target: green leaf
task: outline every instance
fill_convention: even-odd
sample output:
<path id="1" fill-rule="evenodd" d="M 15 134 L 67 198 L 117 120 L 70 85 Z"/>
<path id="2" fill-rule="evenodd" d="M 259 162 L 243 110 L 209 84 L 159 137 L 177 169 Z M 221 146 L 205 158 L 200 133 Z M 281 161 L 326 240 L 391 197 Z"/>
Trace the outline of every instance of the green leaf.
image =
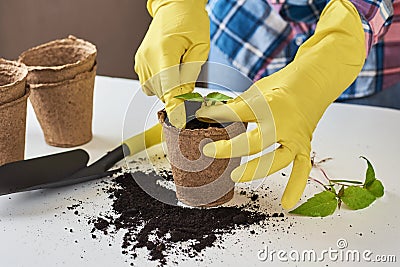
<path id="1" fill-rule="evenodd" d="M 203 102 L 204 100 L 204 99 L 201 94 L 197 93 L 187 93 L 173 97 L 176 98 L 181 99 L 189 101 L 199 102 Z"/>
<path id="2" fill-rule="evenodd" d="M 368 168 L 367 166 L 366 177 L 363 187 L 376 197 L 382 197 L 384 194 L 384 187 L 381 181 L 377 180 L 375 176 L 375 172 L 373 167 L 372 165 L 367 158 L 366 158 L 362 156 L 360 157 L 364 159 L 367 161 Z"/>
<path id="3" fill-rule="evenodd" d="M 208 100 L 220 102 L 225 101 L 232 99 L 232 97 L 225 95 L 221 93 L 215 92 L 211 92 L 213 93 L 209 93 L 206 97 L 206 100 Z"/>
<path id="4" fill-rule="evenodd" d="M 376 197 L 370 192 L 366 189 L 361 187 L 354 186 L 350 186 L 346 188 L 345 188 L 342 196 L 341 199 L 350 209 L 355 209 L 353 210 L 362 209 L 368 207 L 369 205 L 375 201 Z"/>
<path id="5" fill-rule="evenodd" d="M 295 209 L 289 212 L 289 213 L 302 215 L 316 217 L 324 217 L 333 214 L 336 209 L 338 203 L 336 197 L 335 193 L 328 191 L 323 191 L 323 192 L 316 194 L 311 198 L 301 205 Z"/>
<path id="6" fill-rule="evenodd" d="M 372 183 L 367 186 L 366 189 L 376 197 L 382 197 L 384 194 L 384 187 L 380 180 L 375 179 Z"/>
<path id="7" fill-rule="evenodd" d="M 363 156 L 359 156 L 362 158 L 366 160 L 367 162 L 368 167 L 367 168 L 365 180 L 364 184 L 364 188 L 365 188 L 369 185 L 376 179 L 375 176 L 375 172 L 373 167 L 369 160 L 365 157 Z"/>

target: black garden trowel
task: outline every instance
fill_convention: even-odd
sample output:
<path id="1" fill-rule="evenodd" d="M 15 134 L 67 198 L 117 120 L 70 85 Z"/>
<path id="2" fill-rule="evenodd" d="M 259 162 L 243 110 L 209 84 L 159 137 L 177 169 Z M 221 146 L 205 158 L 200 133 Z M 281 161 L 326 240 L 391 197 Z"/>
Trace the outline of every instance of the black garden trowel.
<path id="1" fill-rule="evenodd" d="M 25 160 L 10 163 L 0 166 L 0 195 L 33 190 L 58 187 L 80 183 L 112 175 L 116 170 L 108 171 L 116 163 L 121 160 L 126 156 L 134 154 L 161 142 L 161 125 L 157 124 L 144 132 L 134 136 L 126 140 L 119 146 L 95 162 L 88 166 L 89 156 L 87 152 L 81 149 L 77 149 L 56 154 Z"/>

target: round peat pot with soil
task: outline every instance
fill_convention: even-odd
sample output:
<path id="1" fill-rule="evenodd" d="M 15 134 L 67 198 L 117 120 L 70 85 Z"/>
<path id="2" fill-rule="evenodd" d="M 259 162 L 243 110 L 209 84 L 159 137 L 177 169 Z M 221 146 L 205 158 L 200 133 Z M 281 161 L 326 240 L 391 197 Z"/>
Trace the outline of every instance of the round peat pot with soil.
<path id="1" fill-rule="evenodd" d="M 27 80 L 29 84 L 36 84 L 55 83 L 73 79 L 79 74 L 87 72 L 91 70 L 95 64 L 97 52 L 96 46 L 87 41 L 70 36 L 66 38 L 49 42 L 30 49 L 22 53 L 18 60 L 28 66 L 29 72 Z"/>
<path id="2" fill-rule="evenodd" d="M 207 123 L 194 119 L 187 122 L 185 129 L 178 129 L 169 123 L 166 112 L 163 110 L 158 112 L 158 118 L 163 127 L 163 132 L 167 147 L 169 160 L 171 165 L 176 191 L 177 198 L 183 203 L 190 206 L 205 207 L 211 207 L 220 205 L 227 202 L 233 198 L 234 194 L 234 182 L 230 179 L 230 175 L 233 170 L 240 165 L 241 158 L 221 159 L 216 159 L 205 156 L 202 152 L 204 145 L 213 141 L 224 140 L 228 140 L 246 131 L 246 125 L 240 122 L 236 122 L 227 124 L 211 123 Z"/>

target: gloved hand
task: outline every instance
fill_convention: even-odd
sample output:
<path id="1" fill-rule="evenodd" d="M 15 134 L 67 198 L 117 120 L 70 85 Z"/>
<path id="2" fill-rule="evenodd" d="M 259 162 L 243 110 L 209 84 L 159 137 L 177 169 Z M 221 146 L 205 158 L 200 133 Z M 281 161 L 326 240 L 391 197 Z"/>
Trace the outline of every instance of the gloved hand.
<path id="1" fill-rule="evenodd" d="M 162 130 L 162 124 L 158 123 L 143 132 L 131 137 L 123 142 L 125 156 L 132 155 L 136 154 L 149 148 L 155 145 L 159 144 L 163 141 Z"/>
<path id="2" fill-rule="evenodd" d="M 207 60 L 210 44 L 209 19 L 205 7 L 207 0 L 148 0 L 147 4 L 147 8 L 153 19 L 146 35 L 135 56 L 135 70 L 138 75 L 144 91 L 148 95 L 155 95 L 163 101 L 170 121 L 175 126 L 179 128 L 184 127 L 186 121 L 183 100 L 174 98 L 174 96 L 186 93 L 193 91 L 195 82 L 199 74 L 202 64 Z M 179 66 L 180 62 L 184 65 Z"/>
<path id="3" fill-rule="evenodd" d="M 224 105 L 206 106 L 197 111 L 196 117 L 208 118 L 222 122 L 237 121 L 256 122 L 258 128 L 226 141 L 219 141 L 207 144 L 203 150 L 204 154 L 211 157 L 222 158 L 245 156 L 257 153 L 274 144 L 281 145 L 273 151 L 250 161 L 240 166 L 232 172 L 231 177 L 235 182 L 244 182 L 262 178 L 277 171 L 293 162 L 292 172 L 281 200 L 282 207 L 289 210 L 298 202 L 304 190 L 311 168 L 310 156 L 312 133 L 327 107 L 353 82 L 363 66 L 366 55 L 364 34 L 359 15 L 354 6 L 348 0 L 332 0 L 326 7 L 322 13 L 314 35 L 300 47 L 294 60 L 286 67 L 278 72 L 258 81 L 240 96 Z"/>

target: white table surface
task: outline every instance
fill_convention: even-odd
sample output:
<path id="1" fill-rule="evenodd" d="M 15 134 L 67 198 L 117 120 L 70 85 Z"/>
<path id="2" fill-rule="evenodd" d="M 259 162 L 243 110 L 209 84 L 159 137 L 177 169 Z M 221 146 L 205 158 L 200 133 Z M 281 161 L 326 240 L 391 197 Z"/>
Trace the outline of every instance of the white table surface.
<path id="1" fill-rule="evenodd" d="M 385 186 L 385 195 L 370 207 L 356 212 L 343 209 L 326 218 L 311 218 L 286 215 L 288 218 L 277 227 L 267 226 L 263 229 L 255 229 L 262 234 L 250 235 L 244 231 L 238 231 L 234 236 L 227 236 L 224 242 L 225 249 L 207 248 L 203 263 L 185 259 L 180 266 L 222 266 L 264 266 L 272 262 L 268 260 L 264 262 L 257 260 L 257 253 L 267 245 L 269 250 L 315 250 L 318 254 L 325 249 L 337 249 L 336 241 L 343 237 L 348 243 L 347 249 L 363 251 L 369 250 L 373 251 L 372 258 L 376 255 L 395 255 L 400 262 L 400 220 L 398 215 L 400 200 L 399 162 L 400 140 L 400 111 L 380 108 L 342 104 L 332 104 L 315 130 L 313 148 L 319 158 L 330 157 L 335 158 L 326 164 L 326 170 L 333 177 L 356 179 L 363 179 L 365 170 L 365 162 L 358 158 L 361 154 L 370 159 L 375 168 L 377 176 L 382 180 Z M 88 217 L 95 216 L 100 212 L 109 209 L 110 201 L 106 195 L 98 194 L 99 183 L 91 182 L 61 189 L 22 193 L 0 197 L 0 266 L 129 266 L 130 260 L 121 254 L 122 234 L 113 238 L 104 236 L 98 239 L 92 239 L 90 233 L 92 227 L 80 216 L 81 222 L 67 207 L 84 198 L 81 212 Z M 154 113 L 160 105 L 154 108 L 155 98 L 143 97 L 137 81 L 104 77 L 96 77 L 93 131 L 95 136 L 91 142 L 81 147 L 90 153 L 91 162 L 118 145 L 124 137 L 142 131 L 146 120 L 145 128 L 156 121 Z M 39 156 L 66 150 L 46 145 L 41 130 L 30 105 L 28 106 L 26 158 Z M 266 208 L 270 212 L 282 212 L 278 204 L 286 180 L 280 172 L 266 179 L 264 185 L 274 190 Z M 329 266 L 342 265 L 347 263 L 328 259 L 318 263 L 285 261 L 273 260 L 272 265 L 297 266 Z M 147 251 L 140 250 L 138 259 L 134 262 L 136 266 L 156 266 L 155 262 L 147 261 Z M 311 185 L 306 188 L 306 196 L 316 193 L 315 186 Z M 370 266 L 399 266 L 395 263 L 375 263 Z M 131 118 L 136 118 L 138 122 L 124 124 L 125 113 L 128 109 L 127 121 L 131 122 Z M 348 266 L 365 266 L 365 261 L 360 263 L 350 262 Z M 180 261 L 180 256 L 173 256 L 176 260 Z M 150 108 L 153 112 L 148 115 Z M 289 169 L 282 172 L 289 173 Z"/>

